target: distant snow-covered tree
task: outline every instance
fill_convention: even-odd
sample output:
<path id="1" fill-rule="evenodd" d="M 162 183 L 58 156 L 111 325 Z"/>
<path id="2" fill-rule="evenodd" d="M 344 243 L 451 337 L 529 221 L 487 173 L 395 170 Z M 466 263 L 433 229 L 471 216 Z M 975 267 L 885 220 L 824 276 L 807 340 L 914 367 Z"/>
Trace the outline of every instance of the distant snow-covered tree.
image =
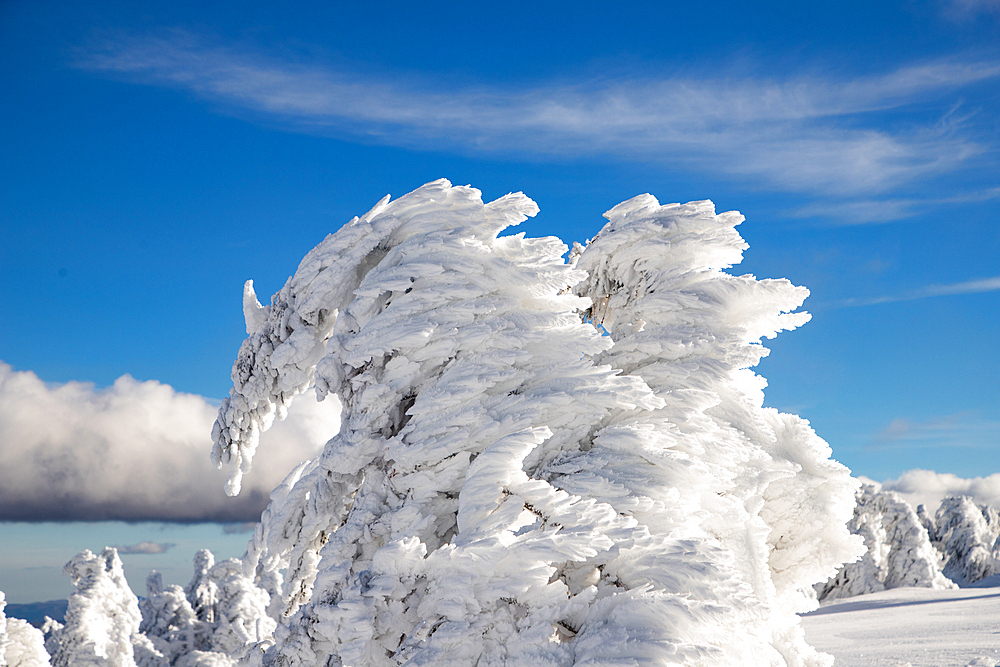
<path id="1" fill-rule="evenodd" d="M 169 660 L 172 665 L 234 665 L 233 655 L 238 655 L 245 646 L 270 636 L 276 623 L 267 616 L 266 609 L 270 599 L 268 592 L 258 587 L 243 574 L 241 561 L 230 559 L 217 563 L 212 552 L 203 549 L 195 555 L 193 578 L 184 591 L 177 585 L 163 587 L 161 575 L 153 571 L 147 579 L 147 596 L 140 606 L 143 618 L 140 629 Z"/>
<path id="2" fill-rule="evenodd" d="M 122 563 L 115 548 L 107 548 L 98 555 L 86 550 L 71 559 L 63 569 L 70 576 L 76 591 L 69 596 L 64 626 L 56 632 L 47 644 L 52 651 L 52 667 L 77 667 L 90 665 L 96 667 L 168 667 L 166 659 L 139 630 L 141 619 L 137 598 L 129 587 L 124 575 Z"/>
<path id="3" fill-rule="evenodd" d="M 944 574 L 961 585 L 971 584 L 1000 573 L 1000 510 L 987 505 L 977 505 L 971 498 L 963 496 L 944 499 L 935 516 L 935 533 L 933 537 L 936 546 L 945 555 Z"/>
<path id="4" fill-rule="evenodd" d="M 928 512 L 926 506 L 923 504 L 917 504 L 916 513 L 918 519 L 927 532 L 929 537 L 933 544 L 936 538 L 937 528 L 933 514 Z"/>
<path id="5" fill-rule="evenodd" d="M 253 459 L 259 434 L 303 390 L 337 394 L 343 406 L 342 428 L 316 460 L 299 465 L 275 491 L 243 561 L 255 584 L 269 593 L 278 628 L 244 655 L 244 664 L 289 665 L 829 665 L 833 659 L 808 648 L 795 615 L 811 603 L 803 592 L 862 551 L 844 525 L 853 512 L 855 481 L 802 419 L 762 408 L 764 382 L 749 370 L 766 352 L 758 340 L 804 323 L 809 315 L 793 313 L 808 293 L 785 282 L 723 273 L 742 258 L 738 213 L 716 215 L 710 202 L 662 206 L 647 194 L 611 209 L 605 229 L 566 263 L 561 241 L 498 235 L 538 211 L 533 201 L 517 193 L 484 205 L 478 191 L 441 180 L 390 203 L 388 197 L 314 248 L 268 306 L 261 306 L 248 282 L 243 299 L 248 334 L 233 368 L 234 386 L 214 428 L 216 462 L 231 469 L 227 490 L 235 494 Z"/>
<path id="6" fill-rule="evenodd" d="M 174 585 L 164 587 L 160 573 L 153 570 L 148 576 L 146 582 L 146 596 L 139 605 L 142 618 L 139 630 L 151 640 L 156 648 L 173 664 L 179 656 L 189 653 L 195 649 L 196 634 L 198 630 L 198 620 L 189 602 L 180 586 Z"/>
<path id="7" fill-rule="evenodd" d="M 895 492 L 879 491 L 874 485 L 865 485 L 858 493 L 854 516 L 848 525 L 851 532 L 863 536 L 867 551 L 860 561 L 847 564 L 831 580 L 817 587 L 820 600 L 834 599 L 866 594 L 899 587 L 922 587 L 940 589 L 958 588 L 941 572 L 941 557 L 932 545 L 925 524 L 909 504 Z"/>
<path id="8" fill-rule="evenodd" d="M 270 637 L 277 623 L 266 614 L 270 597 L 266 591 L 256 586 L 253 581 L 244 575 L 241 560 L 228 559 L 214 564 L 206 575 L 218 593 L 211 611 L 211 622 L 203 622 L 209 632 L 206 649 L 229 656 L 238 655 L 245 645 Z"/>
<path id="9" fill-rule="evenodd" d="M 5 594 L 0 590 L 0 667 L 50 667 L 49 656 L 44 647 L 44 640 L 42 632 L 31 626 L 28 622 L 21 619 L 6 617 L 4 610 L 6 605 Z"/>
<path id="10" fill-rule="evenodd" d="M 55 654 L 59 648 L 59 635 L 64 627 L 64 624 L 46 615 L 40 629 L 43 634 L 45 650 L 50 657 Z"/>
<path id="11" fill-rule="evenodd" d="M 184 594 L 197 620 L 207 624 L 213 624 L 215 620 L 215 612 L 219 597 L 218 581 L 209 574 L 215 563 L 215 557 L 209 549 L 201 549 L 194 556 L 194 572 L 191 580 L 184 589 Z M 207 647 L 207 639 L 199 639 L 199 648 Z"/>

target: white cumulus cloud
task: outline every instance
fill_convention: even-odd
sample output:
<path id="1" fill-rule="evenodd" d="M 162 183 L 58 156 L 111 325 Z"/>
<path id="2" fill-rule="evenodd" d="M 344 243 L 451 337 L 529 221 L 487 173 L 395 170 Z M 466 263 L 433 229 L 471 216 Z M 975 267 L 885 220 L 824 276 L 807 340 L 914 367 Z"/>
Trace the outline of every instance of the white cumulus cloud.
<path id="1" fill-rule="evenodd" d="M 243 522 L 257 519 L 271 491 L 294 465 L 315 455 L 339 427 L 339 406 L 335 399 L 317 403 L 310 394 L 300 397 L 291 407 L 287 421 L 278 423 L 262 437 L 258 462 L 245 480 L 243 493 L 232 499 L 223 494 L 225 475 L 210 464 L 211 432 L 217 408 L 202 396 L 183 393 L 157 381 L 138 381 L 126 375 L 104 390 L 85 382 L 48 385 L 30 371 L 18 371 L 0 361 L 0 521 L 65 520 L 143 520 Z"/>
<path id="2" fill-rule="evenodd" d="M 962 495 L 971 497 L 978 503 L 1000 507 L 1000 473 L 995 473 L 985 477 L 963 478 L 950 473 L 939 473 L 931 470 L 915 469 L 904 472 L 899 478 L 884 481 L 881 485 L 882 489 L 897 492 L 915 507 L 920 504 L 924 504 L 932 514 L 945 497 Z"/>

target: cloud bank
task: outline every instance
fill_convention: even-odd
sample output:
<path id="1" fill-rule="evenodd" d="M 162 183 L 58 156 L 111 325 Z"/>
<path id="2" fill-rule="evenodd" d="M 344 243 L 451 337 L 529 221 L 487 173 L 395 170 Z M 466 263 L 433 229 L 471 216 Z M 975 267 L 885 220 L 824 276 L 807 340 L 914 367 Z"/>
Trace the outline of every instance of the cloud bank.
<path id="1" fill-rule="evenodd" d="M 292 62 L 176 30 L 153 36 L 111 38 L 80 52 L 75 62 L 79 68 L 121 76 L 133 82 L 177 87 L 209 100 L 277 120 L 294 130 L 352 135 L 370 141 L 406 147 L 558 157 L 601 155 L 650 161 L 724 176 L 753 177 L 780 189 L 823 195 L 854 196 L 886 192 L 899 185 L 956 169 L 990 148 L 963 131 L 965 122 L 941 98 L 969 85 L 1000 77 L 1000 62 L 951 59 L 909 66 L 881 75 L 842 78 L 802 75 L 780 78 L 690 78 L 676 77 L 555 81 L 532 85 L 449 85 L 431 80 L 373 78 L 321 63 Z M 907 115 L 916 104 L 944 103 L 937 117 L 917 121 Z M 886 124 L 886 113 L 901 116 Z"/>
<path id="2" fill-rule="evenodd" d="M 915 469 L 903 473 L 899 478 L 882 482 L 881 489 L 897 492 L 915 507 L 923 503 L 931 513 L 935 511 L 944 497 L 963 495 L 972 497 L 977 503 L 1000 507 L 1000 472 L 984 477 L 962 478 L 950 473 L 940 473 L 929 470 Z"/>
<path id="3" fill-rule="evenodd" d="M 182 393 L 156 381 L 141 382 L 125 375 L 107 389 L 97 390 L 92 384 L 75 382 L 49 386 L 31 372 L 17 371 L 0 361 L 0 521 L 123 520 L 247 522 L 258 519 L 271 491 L 294 465 L 315 455 L 339 427 L 339 406 L 334 399 L 318 403 L 306 394 L 293 403 L 287 420 L 277 424 L 261 438 L 259 462 L 246 478 L 241 496 L 229 499 L 223 492 L 225 475 L 210 464 L 211 430 L 217 409 L 201 396 Z"/>

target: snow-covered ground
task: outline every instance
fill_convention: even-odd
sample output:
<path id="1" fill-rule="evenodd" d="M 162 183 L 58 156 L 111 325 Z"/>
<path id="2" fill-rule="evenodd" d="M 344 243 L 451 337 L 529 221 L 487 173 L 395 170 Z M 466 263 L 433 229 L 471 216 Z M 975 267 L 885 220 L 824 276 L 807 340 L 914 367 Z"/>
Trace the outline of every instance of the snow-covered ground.
<path id="1" fill-rule="evenodd" d="M 836 667 L 993 667 L 1000 664 L 1000 587 L 951 590 L 937 590 L 925 588 L 898 588 L 826 603 L 819 609 L 802 617 L 808 643 L 836 657 Z"/>

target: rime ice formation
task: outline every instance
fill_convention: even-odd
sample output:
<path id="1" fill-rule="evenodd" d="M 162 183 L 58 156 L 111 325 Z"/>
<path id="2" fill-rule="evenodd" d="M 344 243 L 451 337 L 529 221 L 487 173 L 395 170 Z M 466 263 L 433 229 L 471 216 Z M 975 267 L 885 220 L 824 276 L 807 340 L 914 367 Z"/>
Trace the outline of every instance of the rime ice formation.
<path id="1" fill-rule="evenodd" d="M 971 584 L 1000 573 L 1000 511 L 988 505 L 977 505 L 970 497 L 945 498 L 935 515 L 933 540 L 940 551 L 945 555 L 944 574 L 961 585 Z"/>
<path id="2" fill-rule="evenodd" d="M 864 538 L 868 551 L 860 562 L 845 565 L 834 579 L 815 587 L 821 599 L 832 599 L 864 594 L 902 586 L 937 588 L 954 588 L 958 586 L 984 585 L 984 579 L 1000 581 L 1000 511 L 988 505 L 978 505 L 969 497 L 944 498 L 935 515 L 931 515 L 922 504 L 915 511 L 896 493 L 879 491 L 875 486 L 867 485 L 858 494 L 858 505 L 848 529 Z"/>
<path id="3" fill-rule="evenodd" d="M 848 527 L 852 533 L 861 535 L 864 539 L 867 551 L 860 561 L 845 565 L 833 579 L 817 587 L 820 600 L 843 598 L 899 587 L 922 587 L 940 589 L 958 588 L 941 571 L 941 556 L 932 545 L 927 530 L 912 507 L 895 492 L 879 491 L 873 485 L 866 485 L 857 493 L 857 506 Z"/>
<path id="4" fill-rule="evenodd" d="M 41 632 L 22 619 L 14 618 L 7 618 L 4 612 L 6 604 L 4 592 L 0 592 L 0 666 L 7 667 L 50 667 L 49 654 L 45 651 L 43 636 Z"/>
<path id="5" fill-rule="evenodd" d="M 861 553 L 860 540 L 846 532 L 857 484 L 803 420 L 762 407 L 764 381 L 748 370 L 766 353 L 758 339 L 803 324 L 809 315 L 795 312 L 808 292 L 789 283 L 726 275 L 746 246 L 733 227 L 743 219 L 736 213 L 716 215 L 710 202 L 661 206 L 647 194 L 609 210 L 609 223 L 587 248 L 575 248 L 567 265 L 561 241 L 497 235 L 538 211 L 533 201 L 517 193 L 484 205 L 477 190 L 440 180 L 390 203 L 388 197 L 313 248 L 268 306 L 261 306 L 248 281 L 243 300 L 248 336 L 233 367 L 234 386 L 215 423 L 213 459 L 231 471 L 227 491 L 234 494 L 252 462 L 259 434 L 303 390 L 337 394 L 343 405 L 342 427 L 317 459 L 299 465 L 273 493 L 243 562 L 248 575 L 271 596 L 269 610 L 279 622 L 272 637 L 249 647 L 243 665 L 311 665 L 829 665 L 833 659 L 807 647 L 795 613 L 812 603 L 803 592 Z"/>

